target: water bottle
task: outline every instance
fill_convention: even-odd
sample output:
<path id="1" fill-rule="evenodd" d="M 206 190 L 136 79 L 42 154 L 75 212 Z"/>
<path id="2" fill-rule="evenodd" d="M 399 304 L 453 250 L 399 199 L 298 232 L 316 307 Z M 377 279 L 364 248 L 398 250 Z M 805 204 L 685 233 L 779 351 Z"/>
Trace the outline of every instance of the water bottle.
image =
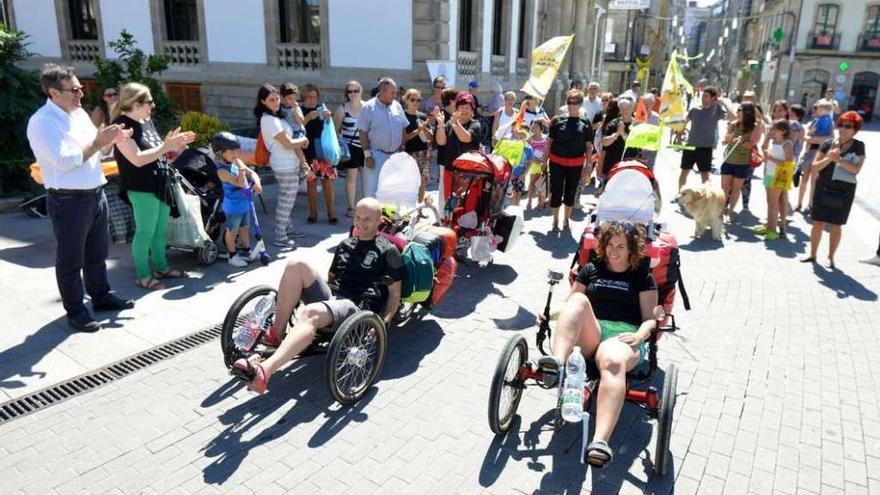
<path id="1" fill-rule="evenodd" d="M 236 328 L 233 338 L 235 348 L 241 351 L 248 351 L 252 348 L 258 337 L 262 329 L 262 324 L 274 307 L 274 296 L 269 295 L 264 297 L 258 301 L 254 310 L 248 317 L 242 326 Z"/>
<path id="2" fill-rule="evenodd" d="M 586 376 L 586 365 L 580 347 L 575 346 L 570 355 L 566 363 L 566 370 L 563 391 L 561 413 L 564 420 L 568 422 L 576 422 L 582 420 L 583 410 L 583 388 Z"/>

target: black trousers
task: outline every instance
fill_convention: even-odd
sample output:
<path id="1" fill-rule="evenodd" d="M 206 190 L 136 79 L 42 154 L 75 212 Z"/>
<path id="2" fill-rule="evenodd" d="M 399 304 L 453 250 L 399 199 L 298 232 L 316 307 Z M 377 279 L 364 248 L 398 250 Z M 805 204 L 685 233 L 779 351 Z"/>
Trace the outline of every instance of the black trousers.
<path id="1" fill-rule="evenodd" d="M 564 166 L 551 162 L 549 170 L 550 188 L 550 204 L 551 208 L 557 208 L 564 204 L 569 207 L 573 207 L 575 201 L 582 170 L 582 166 Z"/>
<path id="2" fill-rule="evenodd" d="M 108 205 L 106 197 L 102 188 L 96 192 L 81 194 L 71 194 L 49 191 L 47 197 L 47 210 L 53 225 L 53 230 L 57 245 L 55 269 L 57 282 L 64 308 L 68 315 L 74 315 L 85 312 L 83 284 L 94 302 L 108 295 L 110 289 L 106 274 L 106 260 L 109 248 Z"/>

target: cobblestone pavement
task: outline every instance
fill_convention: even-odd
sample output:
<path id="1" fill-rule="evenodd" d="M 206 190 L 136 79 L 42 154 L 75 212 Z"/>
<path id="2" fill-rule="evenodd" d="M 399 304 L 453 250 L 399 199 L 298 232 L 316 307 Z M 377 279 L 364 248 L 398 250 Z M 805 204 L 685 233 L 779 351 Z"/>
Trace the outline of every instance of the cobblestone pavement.
<path id="1" fill-rule="evenodd" d="M 524 395 L 513 433 L 501 439 L 492 436 L 485 419 L 490 378 L 500 350 L 511 335 L 522 333 L 532 343 L 534 314 L 543 306 L 546 268 L 565 269 L 575 248 L 574 239 L 549 236 L 547 216 L 532 217 L 513 253 L 500 255 L 490 267 L 463 267 L 448 298 L 425 320 L 390 332 L 389 354 L 379 383 L 357 404 L 346 409 L 334 404 L 323 380 L 323 356 L 295 361 L 273 379 L 267 395 L 256 398 L 225 373 L 216 341 L 66 402 L 0 426 L 0 464 L 4 493 L 208 493 L 212 492 L 379 493 L 658 493 L 790 494 L 880 493 L 880 411 L 876 404 L 880 367 L 869 355 L 878 338 L 880 269 L 856 263 L 877 248 L 849 230 L 878 228 L 868 215 L 845 229 L 836 272 L 795 261 L 806 248 L 808 224 L 794 216 L 787 240 L 764 245 L 748 229 L 758 218 L 744 214 L 723 243 L 691 239 L 692 223 L 668 203 L 677 171 L 677 155 L 663 151 L 657 168 L 665 190 L 665 218 L 683 245 L 683 274 L 694 310 L 676 310 L 681 331 L 661 342 L 661 369 L 675 362 L 679 366 L 678 399 L 672 441 L 673 463 L 666 478 L 652 476 L 654 425 L 638 407 L 626 405 L 611 443 L 616 452 L 612 467 L 598 472 L 579 465 L 580 426 L 568 425 L 553 434 L 548 425 L 554 400 L 550 392 L 532 388 Z M 756 180 L 752 211 L 759 215 L 764 202 Z M 205 316 L 219 322 L 226 305 Z M 276 273 L 261 282 L 277 283 Z M 327 246 L 299 253 L 324 252 Z"/>

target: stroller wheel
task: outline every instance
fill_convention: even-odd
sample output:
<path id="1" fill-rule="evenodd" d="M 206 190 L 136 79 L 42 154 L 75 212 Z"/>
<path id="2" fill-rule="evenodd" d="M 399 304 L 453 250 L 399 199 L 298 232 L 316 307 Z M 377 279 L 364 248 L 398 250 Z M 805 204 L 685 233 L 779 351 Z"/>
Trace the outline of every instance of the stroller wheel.
<path id="1" fill-rule="evenodd" d="M 199 263 L 205 265 L 209 265 L 215 262 L 218 256 L 218 247 L 211 239 L 205 241 L 204 245 L 198 249 L 197 254 Z"/>

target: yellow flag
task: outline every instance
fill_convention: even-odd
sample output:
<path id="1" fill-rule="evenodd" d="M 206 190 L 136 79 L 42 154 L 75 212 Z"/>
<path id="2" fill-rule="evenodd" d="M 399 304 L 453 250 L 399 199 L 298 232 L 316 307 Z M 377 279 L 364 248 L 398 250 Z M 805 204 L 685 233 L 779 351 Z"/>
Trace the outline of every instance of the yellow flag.
<path id="1" fill-rule="evenodd" d="M 530 77 L 521 90 L 526 93 L 543 100 L 546 96 L 550 89 L 574 36 L 574 35 L 555 37 L 535 48 L 531 53 L 532 64 Z"/>
<path id="2" fill-rule="evenodd" d="M 627 148 L 636 148 L 657 151 L 660 147 L 662 132 L 661 126 L 649 124 L 644 124 L 632 125 L 624 146 Z"/>
<path id="3" fill-rule="evenodd" d="M 660 116 L 662 121 L 671 128 L 677 131 L 682 131 L 685 127 L 687 112 L 684 98 L 686 94 L 693 94 L 693 88 L 689 82 L 684 78 L 678 63 L 678 52 L 674 50 L 668 65 L 661 91 L 661 99 Z"/>
<path id="4" fill-rule="evenodd" d="M 648 79 L 650 67 L 653 60 L 653 56 L 650 56 L 645 60 L 636 57 L 635 62 L 637 67 L 636 80 L 642 82 L 646 87 L 648 84 Z"/>

